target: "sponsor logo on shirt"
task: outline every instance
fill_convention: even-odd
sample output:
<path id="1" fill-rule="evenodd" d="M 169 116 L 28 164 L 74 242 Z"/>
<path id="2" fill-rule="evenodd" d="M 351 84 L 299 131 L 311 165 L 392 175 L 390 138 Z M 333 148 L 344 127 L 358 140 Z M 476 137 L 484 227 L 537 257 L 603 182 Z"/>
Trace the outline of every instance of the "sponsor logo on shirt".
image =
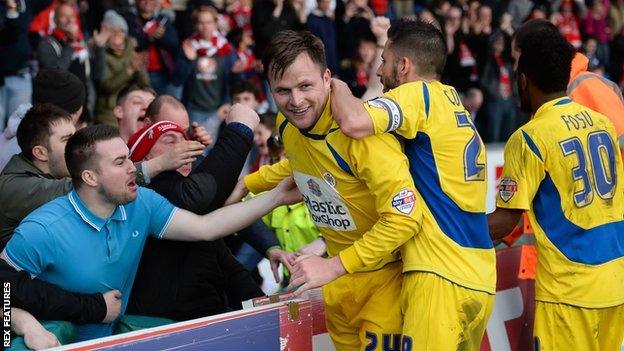
<path id="1" fill-rule="evenodd" d="M 295 171 L 293 174 L 296 182 L 302 194 L 304 202 L 309 210 L 312 219 L 316 226 L 320 228 L 323 227 L 338 231 L 351 231 L 357 229 L 355 222 L 347 206 L 340 195 L 336 191 L 325 179 L 315 177 Z"/>
<path id="2" fill-rule="evenodd" d="M 499 195 L 501 199 L 505 202 L 508 202 L 514 195 L 517 191 L 517 182 L 514 180 L 508 177 L 503 177 L 505 178 L 502 178 L 499 184 Z"/>
<path id="3" fill-rule="evenodd" d="M 410 214 L 414 207 L 416 201 L 414 192 L 407 189 L 403 189 L 396 195 L 392 199 L 392 206 L 400 212 L 404 214 Z"/>

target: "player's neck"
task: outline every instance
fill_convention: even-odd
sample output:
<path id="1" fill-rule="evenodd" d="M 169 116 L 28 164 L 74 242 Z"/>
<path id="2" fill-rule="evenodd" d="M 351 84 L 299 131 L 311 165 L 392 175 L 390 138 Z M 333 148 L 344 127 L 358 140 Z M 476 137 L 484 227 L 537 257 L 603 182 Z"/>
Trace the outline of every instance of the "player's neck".
<path id="1" fill-rule="evenodd" d="M 434 75 L 423 75 L 411 74 L 409 75 L 404 83 L 414 82 L 421 81 L 428 83 L 434 82 L 439 80 L 439 77 L 438 77 Z"/>
<path id="2" fill-rule="evenodd" d="M 546 103 L 555 99 L 559 98 L 566 97 L 566 92 L 564 91 L 559 91 L 561 92 L 550 93 L 546 94 L 541 92 L 537 94 L 536 95 L 532 107 L 534 112 L 535 112 L 542 106 Z"/>

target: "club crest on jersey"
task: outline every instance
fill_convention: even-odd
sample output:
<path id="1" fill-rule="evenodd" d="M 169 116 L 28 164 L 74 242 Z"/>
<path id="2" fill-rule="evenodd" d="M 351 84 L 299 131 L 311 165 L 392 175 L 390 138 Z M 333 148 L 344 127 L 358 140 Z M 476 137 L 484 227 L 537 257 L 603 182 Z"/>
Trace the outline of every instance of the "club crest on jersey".
<path id="1" fill-rule="evenodd" d="M 331 187 L 335 188 L 336 186 L 336 181 L 332 174 L 327 171 L 326 170 L 323 174 L 323 178 Z"/>
<path id="2" fill-rule="evenodd" d="M 509 177 L 505 177 L 500 181 L 499 186 L 499 195 L 501 199 L 505 202 L 508 202 L 514 195 L 517 191 L 517 182 Z"/>
<path id="3" fill-rule="evenodd" d="M 314 180 L 313 179 L 309 179 L 307 182 L 308 188 L 312 194 L 313 194 L 318 197 L 321 197 L 322 195 L 319 184 Z"/>
<path id="4" fill-rule="evenodd" d="M 393 197 L 392 202 L 392 206 L 400 212 L 404 214 L 410 214 L 414 208 L 415 202 L 415 193 L 407 189 L 402 189 L 398 194 Z"/>

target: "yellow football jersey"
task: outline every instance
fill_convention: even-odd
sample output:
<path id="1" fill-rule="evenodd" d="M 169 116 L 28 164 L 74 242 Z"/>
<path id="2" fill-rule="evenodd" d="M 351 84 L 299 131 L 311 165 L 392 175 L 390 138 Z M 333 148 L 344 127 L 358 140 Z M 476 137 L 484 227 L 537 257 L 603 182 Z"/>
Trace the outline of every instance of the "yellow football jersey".
<path id="1" fill-rule="evenodd" d="M 394 136 L 388 134 L 356 140 L 347 137 L 340 131 L 332 117 L 328 101 L 324 111 L 312 130 L 299 130 L 287 121 L 283 115 L 278 114 L 277 123 L 286 151 L 286 159 L 274 165 L 263 167 L 257 172 L 244 178 L 249 190 L 256 193 L 272 188 L 282 179 L 292 173 L 313 219 L 326 241 L 329 256 L 339 255 L 343 264 L 348 272 L 375 270 L 390 262 L 397 260 L 399 256 L 398 247 L 411 238 L 418 232 L 422 215 L 422 206 L 418 201 L 409 171 L 407 159 L 401 150 L 401 146 Z"/>
<path id="2" fill-rule="evenodd" d="M 366 109 L 372 118 L 376 133 L 394 132 L 405 138 L 404 148 L 410 164 L 410 170 L 417 190 L 424 200 L 424 215 L 421 233 L 406 243 L 402 249 L 404 271 L 426 271 L 435 273 L 465 287 L 495 293 L 496 275 L 495 254 L 489 232 L 485 213 L 486 199 L 486 149 L 476 130 L 455 89 L 439 82 L 428 83 L 419 81 L 404 84 L 377 98 L 364 103 Z"/>
<path id="3" fill-rule="evenodd" d="M 538 262 L 536 281 L 536 299 L 543 302 L 564 303 L 580 307 L 597 308 L 614 306 L 624 302 L 624 224 L 623 171 L 621 158 L 617 156 L 614 127 L 606 117 L 566 98 L 559 98 L 546 103 L 539 108 L 533 119 L 514 133 L 505 147 L 503 176 L 499 190 L 497 207 L 527 210 L 537 240 Z"/>

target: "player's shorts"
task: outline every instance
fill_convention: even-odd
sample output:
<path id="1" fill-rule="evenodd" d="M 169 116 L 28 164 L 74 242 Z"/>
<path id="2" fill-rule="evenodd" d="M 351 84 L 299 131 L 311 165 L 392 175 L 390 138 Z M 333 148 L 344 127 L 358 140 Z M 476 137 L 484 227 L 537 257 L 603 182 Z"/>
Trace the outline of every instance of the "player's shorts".
<path id="1" fill-rule="evenodd" d="M 536 351 L 557 350 L 620 351 L 624 340 L 624 304 L 606 308 L 583 308 L 565 304 L 536 301 L 534 332 Z"/>
<path id="2" fill-rule="evenodd" d="M 495 295 L 481 291 L 470 289 L 464 287 L 433 273 L 423 272 L 405 272 L 403 280 L 403 287 L 401 297 L 402 309 L 404 316 L 402 351 L 447 350 L 478 351 L 491 313 L 494 306 Z"/>
<path id="3" fill-rule="evenodd" d="M 349 351 L 364 350 L 368 351 L 399 350 L 399 344 L 401 340 L 402 321 L 400 307 L 400 297 L 402 277 L 402 262 L 390 263 L 376 271 L 348 274 L 341 277 L 323 287 L 323 292 L 325 303 L 326 327 L 338 351 Z"/>

